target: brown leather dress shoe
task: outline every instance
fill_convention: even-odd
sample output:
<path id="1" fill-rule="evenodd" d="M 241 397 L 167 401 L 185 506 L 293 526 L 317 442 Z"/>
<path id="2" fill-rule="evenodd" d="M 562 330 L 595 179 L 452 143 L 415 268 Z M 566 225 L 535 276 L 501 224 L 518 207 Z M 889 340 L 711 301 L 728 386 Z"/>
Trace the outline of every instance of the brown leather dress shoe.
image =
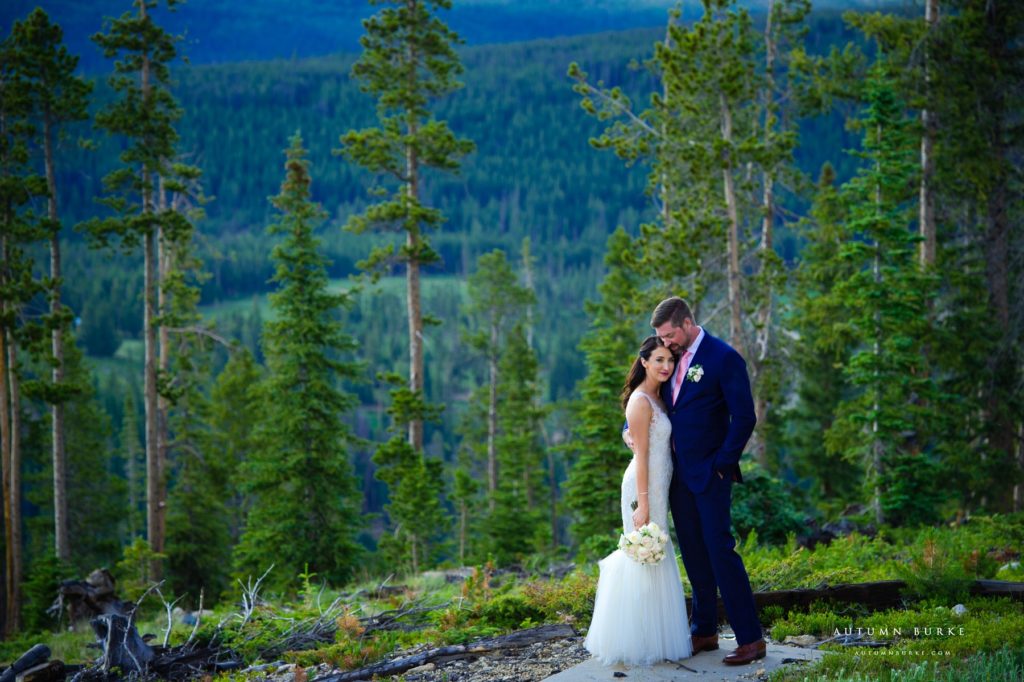
<path id="1" fill-rule="evenodd" d="M 696 654 L 703 651 L 719 650 L 718 637 L 717 633 L 709 636 L 702 636 L 694 635 L 691 637 L 692 653 Z"/>
<path id="2" fill-rule="evenodd" d="M 738 647 L 724 658 L 723 662 L 728 665 L 744 665 L 765 657 L 766 655 L 766 645 L 765 640 L 761 639 Z"/>

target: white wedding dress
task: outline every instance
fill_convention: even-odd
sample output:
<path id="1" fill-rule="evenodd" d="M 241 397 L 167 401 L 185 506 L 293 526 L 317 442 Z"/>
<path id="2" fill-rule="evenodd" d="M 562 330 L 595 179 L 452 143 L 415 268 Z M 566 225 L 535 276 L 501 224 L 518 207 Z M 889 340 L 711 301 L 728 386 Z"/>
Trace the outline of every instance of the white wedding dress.
<path id="1" fill-rule="evenodd" d="M 646 665 L 689 657 L 693 653 L 684 596 L 673 544 L 670 538 L 665 549 L 665 558 L 656 565 L 641 565 L 618 549 L 599 562 L 600 574 L 592 619 L 585 642 L 586 649 L 603 664 L 623 663 L 633 665 Z M 649 442 L 648 491 L 650 518 L 668 534 L 668 494 L 673 468 L 670 447 L 671 424 L 668 416 L 654 399 L 637 389 L 628 401 L 648 399 L 653 411 Z M 637 499 L 636 462 L 635 456 L 626 469 L 621 486 L 621 510 L 624 534 L 634 530 L 631 503 Z"/>

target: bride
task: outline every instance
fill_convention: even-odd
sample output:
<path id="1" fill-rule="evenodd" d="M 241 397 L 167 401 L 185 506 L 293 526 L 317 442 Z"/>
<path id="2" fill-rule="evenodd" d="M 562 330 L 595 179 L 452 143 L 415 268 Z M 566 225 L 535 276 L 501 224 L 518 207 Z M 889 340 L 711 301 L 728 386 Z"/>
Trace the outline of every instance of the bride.
<path id="1" fill-rule="evenodd" d="M 691 640 L 681 579 L 670 539 L 665 548 L 665 558 L 657 564 L 640 564 L 618 549 L 599 562 L 600 574 L 592 619 L 585 642 L 586 649 L 604 665 L 618 663 L 644 665 L 690 657 Z M 676 359 L 656 335 L 644 340 L 621 393 L 627 421 L 635 442 L 635 455 L 624 473 L 621 489 L 621 510 L 624 535 L 652 521 L 667 533 L 668 492 L 673 468 L 670 447 L 671 423 L 659 397 L 661 386 L 672 374 Z"/>

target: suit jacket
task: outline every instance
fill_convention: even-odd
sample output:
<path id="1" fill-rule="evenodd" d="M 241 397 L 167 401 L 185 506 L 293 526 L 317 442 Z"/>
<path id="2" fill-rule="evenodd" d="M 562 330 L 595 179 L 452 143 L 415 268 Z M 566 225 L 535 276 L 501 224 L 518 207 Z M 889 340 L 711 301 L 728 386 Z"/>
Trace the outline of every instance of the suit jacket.
<path id="1" fill-rule="evenodd" d="M 694 493 L 703 492 L 717 472 L 741 482 L 740 457 L 756 423 L 755 411 L 745 362 L 736 350 L 705 331 L 705 335 L 689 365 L 689 371 L 701 367 L 704 373 L 698 382 L 685 378 L 676 401 L 672 401 L 672 378 L 662 385 L 662 399 L 668 410 L 671 421 L 675 472 Z"/>

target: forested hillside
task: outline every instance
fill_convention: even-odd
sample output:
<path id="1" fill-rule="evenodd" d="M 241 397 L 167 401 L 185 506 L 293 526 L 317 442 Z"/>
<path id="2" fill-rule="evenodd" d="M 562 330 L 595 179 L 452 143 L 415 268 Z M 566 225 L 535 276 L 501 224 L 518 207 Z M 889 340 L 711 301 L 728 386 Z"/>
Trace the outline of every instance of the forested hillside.
<path id="1" fill-rule="evenodd" d="M 633 232 L 651 210 L 652 200 L 644 194 L 646 168 L 641 164 L 629 169 L 587 143 L 601 128 L 580 109 L 565 72 L 570 61 L 579 61 L 597 78 L 616 83 L 643 99 L 653 80 L 639 63 L 650 57 L 663 29 L 642 30 L 465 49 L 465 87 L 443 102 L 437 112 L 476 143 L 478 150 L 467 158 L 458 176 L 425 178 L 424 195 L 443 210 L 447 219 L 434 243 L 443 259 L 433 272 L 466 276 L 478 255 L 496 247 L 516 250 L 524 237 L 532 238 L 541 282 L 557 282 L 557 292 L 541 293 L 539 325 L 556 318 L 546 312 L 557 309 L 583 324 L 578 302 L 595 294 L 607 236 L 619 225 Z M 204 304 L 246 296 L 267 290 L 269 241 L 262 229 L 271 215 L 267 198 L 278 185 L 279 150 L 289 135 L 300 129 L 309 146 L 314 196 L 331 214 L 323 235 L 333 277 L 349 275 L 366 248 L 339 228 L 350 213 L 366 203 L 370 180 L 364 172 L 333 155 L 343 131 L 364 125 L 372 115 L 372 103 L 349 77 L 353 57 L 249 63 L 177 69 L 175 91 L 185 112 L 180 127 L 182 156 L 204 169 L 204 190 L 212 199 L 197 229 L 205 236 L 199 247 L 211 277 L 203 286 Z M 117 144 L 105 136 L 94 136 L 99 150 L 79 150 L 66 144 L 61 185 L 67 212 L 76 222 L 94 214 L 102 176 L 112 163 Z M 839 115 L 806 120 L 803 134 L 813 142 L 797 149 L 798 165 L 811 175 L 830 158 L 848 175 L 853 162 L 842 151 L 857 144 L 843 129 Z M 115 313 L 104 304 L 107 275 L 99 275 L 89 255 L 69 259 L 69 268 L 81 263 L 92 275 L 89 288 L 73 288 L 68 293 L 87 325 L 100 318 L 125 338 L 137 336 L 141 322 L 138 312 Z M 542 354 L 548 373 L 554 372 L 552 396 L 566 396 L 583 370 L 568 351 L 579 337 L 563 337 L 555 327 L 543 327 L 538 337 L 553 345 Z M 809 48 L 824 51 L 848 36 L 838 15 L 825 13 L 815 21 Z M 779 246 L 787 260 L 792 260 L 798 247 L 792 235 L 784 232 Z M 113 287 L 133 298 L 132 284 Z M 556 361 L 559 345 L 567 352 Z"/>
<path id="2" fill-rule="evenodd" d="M 837 519 L 869 529 L 925 526 L 1024 506 L 1021 184 L 1019 122 L 1024 12 L 1015 5 L 956 0 L 948 16 L 816 9 L 802 0 L 773 1 L 770 17 L 728 0 L 665 15 L 653 26 L 584 34 L 619 14 L 565 18 L 565 36 L 551 38 L 568 6 L 502 4 L 483 29 L 470 22 L 478 2 L 447 15 L 444 1 L 329 5 L 299 1 L 294 24 L 264 4 L 212 3 L 209 26 L 178 43 L 170 33 L 191 6 L 123 2 L 118 20 L 89 26 L 93 14 L 62 2 L 20 17 L 0 46 L 0 430 L 3 468 L 6 632 L 45 621 L 39 597 L 61 576 L 110 564 L 134 586 L 162 574 L 175 594 L 224 596 L 235 580 L 276 564 L 268 586 L 289 593 L 316 575 L 336 586 L 380 574 L 491 562 L 502 566 L 601 556 L 616 540 L 622 467 L 620 390 L 654 305 L 668 295 L 684 295 L 707 331 L 729 342 L 746 361 L 758 426 L 743 455 L 748 484 L 736 489 L 735 532 L 781 546 L 815 522 Z M 63 48 L 63 20 L 104 49 L 103 69 L 85 72 Z M 334 21 L 352 27 L 367 20 L 328 48 Z M 219 43 L 226 23 L 235 23 L 237 43 Z M 473 31 L 463 46 L 449 29 Z M 21 588 L 38 593 L 24 607 Z"/>

